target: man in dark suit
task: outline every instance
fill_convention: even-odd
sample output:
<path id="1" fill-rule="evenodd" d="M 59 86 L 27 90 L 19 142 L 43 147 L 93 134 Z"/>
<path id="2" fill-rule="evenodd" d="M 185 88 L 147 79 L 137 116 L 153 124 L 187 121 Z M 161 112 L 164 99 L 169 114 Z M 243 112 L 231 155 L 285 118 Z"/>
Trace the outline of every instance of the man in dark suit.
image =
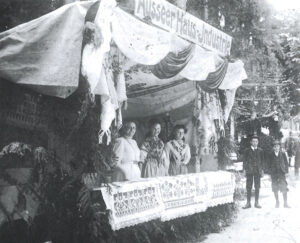
<path id="1" fill-rule="evenodd" d="M 246 209 L 251 207 L 251 194 L 253 183 L 254 180 L 255 196 L 255 205 L 253 205 L 257 208 L 262 208 L 259 204 L 260 179 L 263 175 L 264 153 L 262 149 L 258 147 L 258 143 L 259 143 L 258 137 L 255 135 L 251 137 L 250 143 L 251 147 L 246 149 L 243 155 L 243 170 L 245 171 L 246 177 L 247 202 L 245 206 L 242 208 Z"/>

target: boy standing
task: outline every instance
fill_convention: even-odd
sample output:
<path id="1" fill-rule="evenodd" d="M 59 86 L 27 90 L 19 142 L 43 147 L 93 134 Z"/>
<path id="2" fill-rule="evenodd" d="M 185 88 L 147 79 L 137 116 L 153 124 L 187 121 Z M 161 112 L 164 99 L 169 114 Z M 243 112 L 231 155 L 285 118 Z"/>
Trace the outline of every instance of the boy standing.
<path id="1" fill-rule="evenodd" d="M 272 183 L 272 191 L 274 192 L 275 200 L 276 198 L 276 203 L 275 207 L 278 208 L 280 203 L 279 204 L 278 192 L 281 191 L 283 195 L 284 203 L 284 207 L 289 209 L 289 205 L 287 203 L 287 191 L 288 191 L 286 178 L 284 174 L 288 173 L 289 166 L 287 158 L 285 154 L 281 151 L 280 150 L 280 142 L 276 139 L 273 144 L 273 150 L 269 156 L 269 161 L 270 171 Z"/>
<path id="2" fill-rule="evenodd" d="M 255 202 L 254 206 L 257 208 L 262 208 L 259 204 L 259 196 L 260 184 L 260 180 L 263 175 L 264 155 L 263 150 L 260 148 L 258 146 L 259 141 L 257 136 L 255 135 L 251 137 L 250 146 L 251 144 L 250 148 L 246 149 L 243 156 L 243 170 L 245 171 L 246 177 L 247 202 L 245 206 L 242 208 L 246 209 L 251 207 L 251 194 L 253 183 L 254 180 L 255 196 Z"/>

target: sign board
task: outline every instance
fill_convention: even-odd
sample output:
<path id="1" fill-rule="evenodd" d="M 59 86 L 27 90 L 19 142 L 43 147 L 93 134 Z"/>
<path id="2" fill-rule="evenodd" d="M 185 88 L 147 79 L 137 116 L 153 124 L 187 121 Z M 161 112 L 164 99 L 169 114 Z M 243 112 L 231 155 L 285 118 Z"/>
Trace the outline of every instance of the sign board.
<path id="1" fill-rule="evenodd" d="M 225 56 L 230 55 L 230 51 L 231 47 L 232 37 L 226 34 L 214 27 L 210 25 L 190 14 L 166 1 L 162 0 L 135 0 L 135 9 L 134 14 L 141 19 L 149 19 L 153 24 L 158 26 L 166 30 L 174 33 L 181 37 L 210 50 L 217 51 L 220 55 Z"/>

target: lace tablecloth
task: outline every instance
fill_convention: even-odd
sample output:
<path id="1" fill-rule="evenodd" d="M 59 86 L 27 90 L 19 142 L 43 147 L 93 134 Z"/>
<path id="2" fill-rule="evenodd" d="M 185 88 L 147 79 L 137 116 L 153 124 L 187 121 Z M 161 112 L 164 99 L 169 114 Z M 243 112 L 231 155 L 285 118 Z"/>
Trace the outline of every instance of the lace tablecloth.
<path id="1" fill-rule="evenodd" d="M 233 202 L 233 196 L 235 185 L 235 178 L 233 173 L 221 171 L 215 172 L 207 172 L 165 177 L 150 178 L 137 181 L 110 183 L 100 188 L 96 188 L 93 190 L 101 190 L 106 206 L 109 211 L 109 220 L 113 230 L 116 230 L 152 220 L 157 219 L 165 221 L 205 211 L 209 207 L 213 207 L 222 204 Z"/>

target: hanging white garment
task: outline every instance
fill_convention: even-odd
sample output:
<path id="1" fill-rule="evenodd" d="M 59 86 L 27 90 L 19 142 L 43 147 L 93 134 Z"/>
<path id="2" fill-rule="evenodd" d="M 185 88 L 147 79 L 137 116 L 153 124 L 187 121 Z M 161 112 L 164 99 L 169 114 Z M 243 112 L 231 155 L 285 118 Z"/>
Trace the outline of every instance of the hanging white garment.
<path id="1" fill-rule="evenodd" d="M 237 89 L 229 89 L 231 90 L 226 90 L 226 98 L 227 102 L 224 109 L 224 114 L 225 124 L 228 121 L 229 115 L 233 106 L 234 102 L 234 100 L 236 92 Z"/>
<path id="2" fill-rule="evenodd" d="M 120 70 L 116 77 L 116 90 L 119 102 L 123 102 L 127 100 L 126 89 L 125 77 L 124 70 Z"/>
<path id="3" fill-rule="evenodd" d="M 109 130 L 111 123 L 115 118 L 115 110 L 114 106 L 109 99 L 102 104 L 102 109 L 100 117 L 101 121 L 101 129 L 105 131 Z"/>
<path id="4" fill-rule="evenodd" d="M 137 63 L 147 65 L 152 65 L 156 64 L 166 56 L 170 50 L 171 42 L 171 34 L 167 32 L 155 27 L 142 22 L 131 15 L 120 9 L 116 7 L 112 21 L 112 33 L 113 39 L 123 54 L 130 59 Z"/>
<path id="5" fill-rule="evenodd" d="M 95 89 L 101 78 L 102 65 L 105 53 L 109 51 L 110 49 L 111 35 L 110 26 L 113 10 L 116 5 L 116 0 L 101 0 L 94 23 L 95 24 L 94 29 L 94 39 L 90 43 L 86 44 L 83 50 L 82 57 L 82 73 L 87 79 L 90 85 L 91 93 L 95 94 Z M 101 43 L 97 43 L 96 38 L 100 38 Z"/>

